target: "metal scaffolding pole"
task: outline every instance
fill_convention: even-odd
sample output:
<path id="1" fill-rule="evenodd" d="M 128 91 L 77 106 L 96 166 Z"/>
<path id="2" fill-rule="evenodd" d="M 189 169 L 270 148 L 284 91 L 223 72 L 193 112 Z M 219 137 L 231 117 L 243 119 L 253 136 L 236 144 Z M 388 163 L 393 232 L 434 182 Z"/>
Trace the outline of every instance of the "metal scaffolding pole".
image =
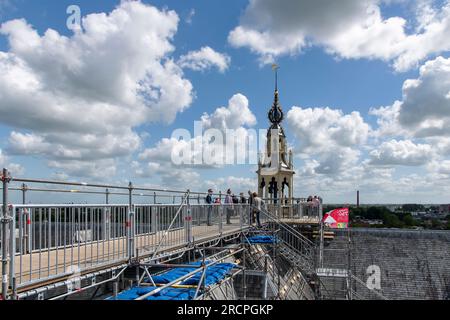
<path id="1" fill-rule="evenodd" d="M 133 186 L 132 182 L 129 182 L 128 191 L 129 189 L 129 209 L 127 225 L 127 233 L 128 253 L 128 257 L 130 261 L 134 256 L 134 231 L 133 233 L 134 227 L 134 215 L 133 200 L 132 195 L 133 197 Z"/>
<path id="2" fill-rule="evenodd" d="M 1 180 L 3 187 L 3 213 L 1 221 L 2 223 L 2 276 L 2 297 L 5 301 L 8 297 L 8 242 L 9 225 L 10 219 L 8 209 L 8 184 L 11 179 L 8 170 L 4 168 L 2 172 Z"/>

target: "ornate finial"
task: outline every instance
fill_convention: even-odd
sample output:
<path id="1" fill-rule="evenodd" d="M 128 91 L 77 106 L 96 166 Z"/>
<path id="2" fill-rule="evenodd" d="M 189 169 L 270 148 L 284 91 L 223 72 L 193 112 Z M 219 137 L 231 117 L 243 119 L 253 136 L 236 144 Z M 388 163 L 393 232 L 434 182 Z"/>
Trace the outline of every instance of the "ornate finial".
<path id="1" fill-rule="evenodd" d="M 284 115 L 281 107 L 279 103 L 278 94 L 278 72 L 279 66 L 276 64 L 272 64 L 272 68 L 275 72 L 275 87 L 274 102 L 271 109 L 270 110 L 268 115 L 270 122 L 274 124 L 278 124 L 282 122 Z"/>

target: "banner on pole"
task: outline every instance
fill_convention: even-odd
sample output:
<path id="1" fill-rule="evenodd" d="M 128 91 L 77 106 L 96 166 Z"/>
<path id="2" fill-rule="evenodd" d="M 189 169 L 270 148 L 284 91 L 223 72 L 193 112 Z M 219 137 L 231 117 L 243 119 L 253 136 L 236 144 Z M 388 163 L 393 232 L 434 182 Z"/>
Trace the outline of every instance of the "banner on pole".
<path id="1" fill-rule="evenodd" d="M 331 228 L 338 229 L 343 229 L 348 228 L 349 218 L 349 209 L 347 208 L 340 208 L 331 211 L 325 214 L 322 221 L 325 225 Z"/>

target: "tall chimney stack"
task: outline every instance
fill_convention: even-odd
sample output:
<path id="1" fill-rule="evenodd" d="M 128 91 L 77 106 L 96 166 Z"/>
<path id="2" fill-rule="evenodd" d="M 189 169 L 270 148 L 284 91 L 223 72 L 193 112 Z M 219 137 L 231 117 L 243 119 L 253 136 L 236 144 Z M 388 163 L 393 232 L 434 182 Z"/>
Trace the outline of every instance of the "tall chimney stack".
<path id="1" fill-rule="evenodd" d="M 359 208 L 360 204 L 360 192 L 361 191 L 357 190 L 357 208 Z"/>

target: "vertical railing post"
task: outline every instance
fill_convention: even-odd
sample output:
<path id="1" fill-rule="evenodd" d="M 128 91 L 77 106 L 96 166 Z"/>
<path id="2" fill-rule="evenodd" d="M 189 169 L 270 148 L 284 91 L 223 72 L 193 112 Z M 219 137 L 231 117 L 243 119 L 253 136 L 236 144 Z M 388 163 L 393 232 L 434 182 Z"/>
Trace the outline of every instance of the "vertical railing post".
<path id="1" fill-rule="evenodd" d="M 31 249 L 31 212 L 25 209 L 26 210 L 22 210 L 25 226 L 19 226 L 19 228 L 23 229 L 23 233 L 24 240 L 20 239 L 20 241 L 23 241 L 24 246 L 24 250 L 26 253 L 30 253 Z M 22 204 L 26 205 L 26 192 L 28 189 L 28 187 L 24 182 L 21 189 L 22 193 Z"/>
<path id="2" fill-rule="evenodd" d="M 320 233 L 319 254 L 319 268 L 323 268 L 323 260 L 324 242 L 324 225 L 322 221 L 320 221 Z"/>
<path id="3" fill-rule="evenodd" d="M 106 240 L 110 240 L 111 232 L 111 222 L 112 212 L 112 208 L 105 208 L 103 211 L 103 239 Z"/>
<path id="4" fill-rule="evenodd" d="M 246 251 L 248 250 L 244 250 L 243 253 L 243 269 L 242 273 L 243 289 L 243 300 L 246 300 L 247 298 L 247 288 L 246 271 Z"/>
<path id="5" fill-rule="evenodd" d="M 223 223 L 224 211 L 223 213 L 224 209 L 224 204 L 219 204 L 219 233 L 222 234 L 223 230 Z"/>
<path id="6" fill-rule="evenodd" d="M 190 190 L 187 190 L 186 199 L 186 205 L 185 207 L 186 209 L 182 211 L 185 212 L 184 221 L 185 226 L 186 240 L 187 244 L 191 244 L 193 242 L 192 227 L 192 215 L 189 196 L 190 196 Z"/>
<path id="7" fill-rule="evenodd" d="M 154 200 L 154 204 L 156 204 L 156 192 L 154 192 L 153 195 Z"/>
<path id="8" fill-rule="evenodd" d="M 22 204 L 26 204 L 26 197 L 27 185 L 23 183 L 22 186 L 21 190 L 22 192 Z"/>
<path id="9" fill-rule="evenodd" d="M 109 208 L 105 208 L 105 210 L 103 210 L 103 239 L 106 240 L 110 240 L 111 222 L 111 209 Z M 105 204 L 109 204 L 109 195 L 110 193 L 108 188 L 106 188 L 105 193 Z"/>
<path id="10" fill-rule="evenodd" d="M 9 234 L 9 270 L 10 274 L 9 277 L 9 288 L 13 288 L 15 284 L 15 264 L 16 242 L 16 216 L 15 212 L 16 212 L 15 208 L 11 205 L 12 206 L 8 206 L 9 214 L 10 229 Z M 14 300 L 15 293 L 13 289 L 13 298 Z"/>
<path id="11" fill-rule="evenodd" d="M 300 217 L 298 218 L 303 219 L 303 203 L 301 202 L 299 202 L 299 213 Z"/>
<path id="12" fill-rule="evenodd" d="M 131 260 L 134 256 L 134 236 L 135 220 L 133 201 L 132 196 L 133 190 L 133 186 L 132 182 L 130 182 L 128 187 L 129 191 L 129 211 L 128 218 L 126 223 L 127 229 L 127 238 L 128 258 Z"/>
<path id="13" fill-rule="evenodd" d="M 248 207 L 247 216 L 248 221 L 247 222 L 248 226 L 251 226 L 252 224 L 252 210 L 253 212 L 252 205 L 254 204 L 250 204 L 250 197 L 249 199 L 249 203 Z"/>
<path id="14" fill-rule="evenodd" d="M 319 211 L 318 215 L 319 213 L 318 219 L 319 217 L 319 221 L 322 221 L 323 217 L 323 206 L 321 202 L 319 205 Z"/>
<path id="15" fill-rule="evenodd" d="M 10 178 L 8 170 L 4 168 L 2 172 L 1 179 L 3 187 L 3 201 L 2 206 L 3 212 L 1 221 L 2 225 L 2 278 L 2 297 L 5 301 L 8 297 L 8 244 L 8 235 L 9 221 L 10 219 L 8 209 L 8 183 L 10 182 Z"/>
<path id="16" fill-rule="evenodd" d="M 244 216 L 245 208 L 245 204 L 238 204 L 239 208 L 240 218 L 240 227 L 242 233 L 243 230 Z"/>

